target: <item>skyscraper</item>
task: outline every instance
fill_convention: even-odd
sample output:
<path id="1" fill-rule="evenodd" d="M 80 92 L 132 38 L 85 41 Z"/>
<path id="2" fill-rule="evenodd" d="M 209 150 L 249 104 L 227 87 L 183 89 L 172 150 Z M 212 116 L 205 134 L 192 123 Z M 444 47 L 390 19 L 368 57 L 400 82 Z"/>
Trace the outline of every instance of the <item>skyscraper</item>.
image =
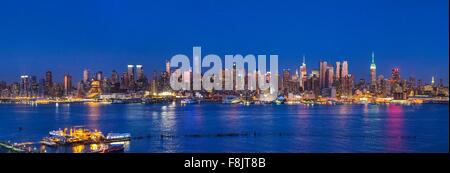
<path id="1" fill-rule="evenodd" d="M 435 80 L 434 76 L 432 76 L 431 85 L 434 86 L 435 86 Z"/>
<path id="2" fill-rule="evenodd" d="M 343 61 L 342 64 L 341 74 L 340 77 L 343 78 L 348 76 L 348 62 L 347 61 Z"/>
<path id="3" fill-rule="evenodd" d="M 50 96 L 54 93 L 52 93 L 53 84 L 52 77 L 52 73 L 51 71 L 47 71 L 45 75 L 45 80 L 44 95 L 49 96 Z"/>
<path id="4" fill-rule="evenodd" d="M 319 83 L 320 89 L 324 88 L 325 86 L 326 77 L 326 73 L 328 66 L 326 61 L 322 61 L 321 59 L 320 63 L 319 72 Z"/>
<path id="5" fill-rule="evenodd" d="M 304 84 L 307 78 L 307 70 L 305 60 L 305 56 L 303 56 L 303 62 L 301 66 L 300 67 L 300 74 L 299 78 L 300 82 L 300 87 L 304 88 L 305 86 L 305 84 Z"/>
<path id="6" fill-rule="evenodd" d="M 289 90 L 289 82 L 291 77 L 290 72 L 290 70 L 288 69 L 284 69 L 283 72 L 283 78 L 282 82 L 283 90 Z"/>
<path id="7" fill-rule="evenodd" d="M 27 75 L 22 75 L 21 77 L 20 92 L 20 96 L 23 97 L 29 97 L 30 95 L 30 87 L 29 76 Z"/>
<path id="8" fill-rule="evenodd" d="M 169 76 L 171 72 L 170 67 L 170 61 L 166 61 L 166 66 L 165 64 L 166 68 L 166 72 Z"/>
<path id="9" fill-rule="evenodd" d="M 90 70 L 86 69 L 83 71 L 83 81 L 84 83 L 88 83 L 89 79 L 89 74 L 90 76 L 89 71 Z"/>
<path id="10" fill-rule="evenodd" d="M 113 70 L 111 75 L 111 79 L 110 80 L 111 84 L 115 84 L 119 82 L 119 77 L 116 71 L 114 70 Z"/>
<path id="11" fill-rule="evenodd" d="M 373 51 L 372 54 L 372 61 L 370 67 L 370 76 L 371 86 L 374 87 L 376 86 L 376 65 L 374 60 L 375 56 Z"/>
<path id="12" fill-rule="evenodd" d="M 141 65 L 136 65 L 137 75 L 137 80 L 143 80 L 144 76 L 143 70 L 143 66 Z"/>
<path id="13" fill-rule="evenodd" d="M 332 65 L 330 65 L 332 64 L 328 65 L 326 73 L 326 82 L 325 84 L 326 88 L 331 88 L 333 84 L 334 78 L 334 69 Z"/>
<path id="14" fill-rule="evenodd" d="M 64 74 L 64 95 L 67 96 L 71 94 L 72 90 L 72 77 L 70 75 L 66 74 L 65 76 Z"/>
<path id="15" fill-rule="evenodd" d="M 393 68 L 392 71 L 391 82 L 394 83 L 398 83 L 400 80 L 399 68 Z"/>
<path id="16" fill-rule="evenodd" d="M 127 73 L 128 79 L 128 89 L 134 89 L 135 84 L 135 80 L 134 75 L 135 77 L 135 72 L 134 65 L 128 65 L 128 69 Z"/>
<path id="17" fill-rule="evenodd" d="M 129 65 L 127 66 L 128 68 L 127 72 L 128 78 L 131 84 L 131 81 L 135 82 L 134 81 L 134 77 L 135 73 L 134 69 L 134 65 Z"/>
<path id="18" fill-rule="evenodd" d="M 101 82 L 103 81 L 104 77 L 103 76 L 103 72 L 102 71 L 98 71 L 95 76 L 95 79 Z"/>
<path id="19" fill-rule="evenodd" d="M 336 74 L 335 72 L 336 80 L 338 80 L 338 82 L 341 78 L 341 65 L 340 61 L 337 61 L 336 64 Z"/>
<path id="20" fill-rule="evenodd" d="M 39 83 L 36 76 L 31 76 L 31 93 L 32 97 L 38 97 L 39 95 Z"/>

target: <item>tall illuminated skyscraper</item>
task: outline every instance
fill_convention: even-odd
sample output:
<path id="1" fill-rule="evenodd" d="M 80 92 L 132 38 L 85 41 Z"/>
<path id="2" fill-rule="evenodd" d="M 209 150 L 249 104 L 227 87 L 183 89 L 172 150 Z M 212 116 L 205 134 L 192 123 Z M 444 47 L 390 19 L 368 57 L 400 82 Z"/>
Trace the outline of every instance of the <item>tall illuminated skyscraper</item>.
<path id="1" fill-rule="evenodd" d="M 129 65 L 127 66 L 128 68 L 127 73 L 128 85 L 128 89 L 134 89 L 135 83 L 135 77 L 134 79 L 135 74 L 134 65 Z"/>
<path id="2" fill-rule="evenodd" d="M 340 61 L 337 61 L 336 64 L 336 70 L 335 74 L 336 80 L 340 80 L 341 76 L 341 65 Z"/>
<path id="3" fill-rule="evenodd" d="M 435 84 L 435 80 L 434 76 L 432 76 L 431 85 L 434 86 Z"/>
<path id="4" fill-rule="evenodd" d="M 83 81 L 84 83 L 88 83 L 89 81 L 89 74 L 90 76 L 89 71 L 90 70 L 86 69 L 83 71 Z"/>
<path id="5" fill-rule="evenodd" d="M 373 51 L 372 53 L 372 61 L 370 67 L 370 76 L 371 86 L 376 86 L 376 65 L 374 60 L 375 56 Z"/>
<path id="6" fill-rule="evenodd" d="M 137 75 L 137 80 L 142 80 L 144 78 L 143 67 L 142 65 L 136 65 Z"/>
<path id="7" fill-rule="evenodd" d="M 327 62 L 325 61 L 320 61 L 319 72 L 319 83 L 320 89 L 324 88 L 325 86 L 326 80 L 327 82 L 326 77 L 326 72 L 328 68 Z"/>
<path id="8" fill-rule="evenodd" d="M 128 66 L 127 71 L 128 79 L 130 82 L 130 84 L 133 80 L 134 82 L 134 77 L 135 73 L 134 69 L 134 65 L 128 65 L 127 68 Z"/>
<path id="9" fill-rule="evenodd" d="M 110 79 L 112 84 L 116 84 L 119 83 L 119 77 L 116 71 L 114 69 L 112 72 L 111 79 Z"/>
<path id="10" fill-rule="evenodd" d="M 52 73 L 51 71 L 47 71 L 45 75 L 45 84 L 44 91 L 45 89 L 44 93 L 46 96 L 50 96 L 54 93 L 52 93 L 53 84 L 52 77 Z"/>
<path id="11" fill-rule="evenodd" d="M 342 64 L 341 74 L 340 77 L 343 78 L 348 76 L 348 62 L 347 61 L 343 61 Z"/>
<path id="12" fill-rule="evenodd" d="M 71 94 L 72 90 L 72 77 L 70 75 L 66 74 L 65 76 L 64 74 L 64 95 L 67 96 Z"/>
<path id="13" fill-rule="evenodd" d="M 102 71 L 98 71 L 95 76 L 95 79 L 101 82 L 101 80 L 102 82 L 104 78 L 103 73 Z"/>
<path id="14" fill-rule="evenodd" d="M 306 81 L 307 77 L 307 69 L 305 61 L 305 56 L 303 56 L 303 62 L 301 66 L 300 67 L 300 74 L 299 78 L 300 82 L 300 87 L 304 88 L 305 87 L 304 82 Z"/>
<path id="15" fill-rule="evenodd" d="M 166 61 L 166 66 L 165 64 L 166 70 L 166 72 L 169 76 L 171 72 L 170 67 L 170 61 Z"/>
<path id="16" fill-rule="evenodd" d="M 328 65 L 326 73 L 326 81 L 325 85 L 327 88 L 331 88 L 333 84 L 334 78 L 334 69 L 332 65 L 330 65 L 332 64 Z"/>
<path id="17" fill-rule="evenodd" d="M 400 81 L 400 79 L 399 68 L 393 68 L 392 71 L 391 81 L 392 83 L 396 83 Z"/>
<path id="18" fill-rule="evenodd" d="M 31 96 L 30 95 L 29 93 L 30 89 L 30 85 L 29 76 L 27 75 L 22 75 L 21 77 L 20 92 L 20 96 L 25 97 Z"/>

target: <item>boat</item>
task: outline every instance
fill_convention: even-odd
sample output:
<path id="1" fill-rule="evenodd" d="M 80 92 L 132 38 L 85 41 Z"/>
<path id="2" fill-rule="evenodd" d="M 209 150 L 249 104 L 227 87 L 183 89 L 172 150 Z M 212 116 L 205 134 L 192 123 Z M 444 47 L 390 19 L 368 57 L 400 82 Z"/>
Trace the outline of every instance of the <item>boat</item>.
<path id="1" fill-rule="evenodd" d="M 49 136 L 43 138 L 40 142 L 42 144 L 50 146 L 62 145 L 81 144 L 99 143 L 105 140 L 105 136 L 100 131 L 87 129 L 81 126 L 75 126 L 75 127 L 56 130 L 53 130 L 49 132 Z"/>
<path id="2" fill-rule="evenodd" d="M 118 142 L 127 141 L 131 140 L 131 134 L 129 133 L 108 133 L 106 137 L 105 142 Z"/>
<path id="3" fill-rule="evenodd" d="M 199 103 L 199 101 L 194 99 L 188 98 L 184 99 L 183 99 L 179 102 L 182 104 L 195 104 Z"/>
<path id="4" fill-rule="evenodd" d="M 232 95 L 223 97 L 222 102 L 222 103 L 229 104 L 236 104 L 241 102 L 241 99 L 240 98 L 236 96 L 230 96 Z"/>
<path id="5" fill-rule="evenodd" d="M 274 102 L 277 104 L 283 104 L 287 101 L 286 100 L 283 96 L 279 96 L 277 99 L 276 98 Z"/>
<path id="6" fill-rule="evenodd" d="M 57 143 L 51 140 L 51 138 L 45 138 L 39 142 L 43 145 L 49 146 L 52 147 L 59 145 Z"/>

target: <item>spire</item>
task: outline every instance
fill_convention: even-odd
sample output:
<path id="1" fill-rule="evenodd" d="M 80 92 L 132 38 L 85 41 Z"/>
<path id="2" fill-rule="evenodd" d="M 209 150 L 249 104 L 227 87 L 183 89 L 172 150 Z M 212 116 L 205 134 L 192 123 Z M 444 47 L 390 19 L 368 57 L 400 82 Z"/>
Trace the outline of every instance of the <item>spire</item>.
<path id="1" fill-rule="evenodd" d="M 375 56 L 373 51 L 372 53 L 372 63 L 376 63 L 374 61 Z"/>
<path id="2" fill-rule="evenodd" d="M 370 69 L 376 69 L 376 65 L 374 60 L 375 56 L 373 51 L 372 54 L 372 61 L 370 67 Z"/>
<path id="3" fill-rule="evenodd" d="M 305 62 L 305 55 L 303 55 L 303 63 L 302 63 L 304 66 Z"/>

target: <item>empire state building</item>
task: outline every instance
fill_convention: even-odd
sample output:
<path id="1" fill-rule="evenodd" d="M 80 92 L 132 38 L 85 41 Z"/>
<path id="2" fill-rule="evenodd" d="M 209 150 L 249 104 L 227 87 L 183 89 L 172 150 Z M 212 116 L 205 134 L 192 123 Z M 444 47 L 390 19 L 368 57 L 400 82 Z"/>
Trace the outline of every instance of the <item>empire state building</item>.
<path id="1" fill-rule="evenodd" d="M 370 67 L 370 76 L 371 86 L 375 88 L 376 86 L 376 65 L 374 60 L 375 56 L 374 57 L 374 52 L 372 52 L 372 61 Z"/>

